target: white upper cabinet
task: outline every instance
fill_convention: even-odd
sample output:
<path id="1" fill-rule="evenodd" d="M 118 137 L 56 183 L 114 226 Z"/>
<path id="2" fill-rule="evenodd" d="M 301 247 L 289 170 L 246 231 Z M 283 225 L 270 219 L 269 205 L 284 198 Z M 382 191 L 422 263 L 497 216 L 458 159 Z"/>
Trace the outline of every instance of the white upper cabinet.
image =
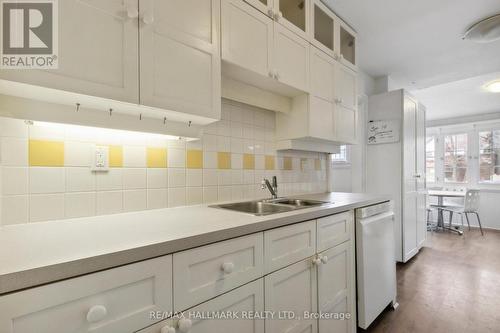
<path id="1" fill-rule="evenodd" d="M 338 23 L 337 17 L 319 0 L 311 0 L 311 12 L 310 35 L 311 43 L 331 56 L 337 59 L 338 55 L 337 46 L 338 41 L 336 35 L 336 27 Z"/>
<path id="2" fill-rule="evenodd" d="M 274 13 L 273 0 L 243 0 L 246 2 L 271 18 L 273 18 Z"/>
<path id="3" fill-rule="evenodd" d="M 344 23 L 341 23 L 339 27 L 340 31 L 339 32 L 340 48 L 339 46 L 340 52 L 340 61 L 345 65 L 354 69 L 356 69 L 356 35 L 354 31 Z"/>
<path id="4" fill-rule="evenodd" d="M 274 0 L 274 5 L 273 16 L 276 22 L 277 22 L 296 34 L 306 39 L 309 31 L 309 0 Z"/>
<path id="5" fill-rule="evenodd" d="M 222 59 L 231 63 L 265 76 L 273 76 L 271 61 L 272 50 L 273 46 L 273 21 L 268 17 L 264 15 L 254 8 L 244 3 L 240 0 L 222 0 L 222 14 L 221 19 L 222 41 Z"/>
<path id="6" fill-rule="evenodd" d="M 138 8 L 138 0 L 112 0 L 108 1 L 90 0 L 66 0 L 58 2 L 59 24 L 58 34 L 59 42 L 59 68 L 55 70 L 0 70 L 0 78 L 15 81 L 62 90 L 134 103 L 139 103 L 138 61 L 139 57 L 138 46 L 138 24 L 136 16 Z"/>
<path id="7" fill-rule="evenodd" d="M 220 9 L 218 0 L 191 0 L 175 1 L 153 0 L 140 0 L 139 24 L 140 28 L 140 80 L 141 84 L 140 97 L 141 104 L 216 119 L 220 118 L 220 80 L 219 31 L 219 17 Z"/>
<path id="8" fill-rule="evenodd" d="M 337 63 L 335 67 L 335 103 L 348 108 L 353 109 L 357 109 L 357 73 L 343 65 Z"/>
<path id="9" fill-rule="evenodd" d="M 315 47 L 310 47 L 310 94 L 315 97 L 320 98 L 329 102 L 334 102 L 334 87 L 335 61 L 325 53 Z"/>
<path id="10" fill-rule="evenodd" d="M 304 91 L 307 91 L 309 83 L 309 50 L 310 46 L 308 42 L 287 29 L 278 24 L 274 24 L 275 31 L 274 36 L 274 51 L 273 55 L 274 73 L 275 79 L 281 82 Z"/>

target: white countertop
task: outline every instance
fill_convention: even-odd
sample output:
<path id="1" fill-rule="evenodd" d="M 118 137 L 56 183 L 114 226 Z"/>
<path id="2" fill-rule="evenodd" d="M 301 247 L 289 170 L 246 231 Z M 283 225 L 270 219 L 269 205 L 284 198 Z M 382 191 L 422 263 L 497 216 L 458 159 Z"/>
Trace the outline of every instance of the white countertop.
<path id="1" fill-rule="evenodd" d="M 391 198 L 378 195 L 333 192 L 328 193 L 299 196 L 304 198 L 335 202 L 331 205 L 263 216 L 255 216 L 248 214 L 213 208 L 203 205 L 161 209 L 103 216 L 0 227 L 0 294 L 60 280 L 180 251 L 202 245 L 336 213 L 385 201 Z"/>

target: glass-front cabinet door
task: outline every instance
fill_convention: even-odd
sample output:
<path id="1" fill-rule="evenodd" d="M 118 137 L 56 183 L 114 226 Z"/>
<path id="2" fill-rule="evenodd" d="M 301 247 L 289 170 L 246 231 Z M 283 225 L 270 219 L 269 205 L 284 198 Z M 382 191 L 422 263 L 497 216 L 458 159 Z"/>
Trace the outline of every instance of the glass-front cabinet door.
<path id="1" fill-rule="evenodd" d="M 309 11 L 310 7 L 309 0 L 274 0 L 274 19 L 281 24 L 294 32 L 303 38 L 307 38 L 309 16 L 310 18 Z"/>
<path id="2" fill-rule="evenodd" d="M 273 17 L 273 0 L 243 0 L 266 15 L 270 17 Z"/>
<path id="3" fill-rule="evenodd" d="M 346 65 L 350 67 L 356 67 L 356 39 L 355 32 L 343 23 L 340 27 L 340 57 L 342 62 Z"/>
<path id="4" fill-rule="evenodd" d="M 335 36 L 336 26 L 338 24 L 336 16 L 319 0 L 312 0 L 311 11 L 311 29 L 310 36 L 313 44 L 331 56 L 335 58 L 337 53 L 336 46 L 337 41 Z"/>

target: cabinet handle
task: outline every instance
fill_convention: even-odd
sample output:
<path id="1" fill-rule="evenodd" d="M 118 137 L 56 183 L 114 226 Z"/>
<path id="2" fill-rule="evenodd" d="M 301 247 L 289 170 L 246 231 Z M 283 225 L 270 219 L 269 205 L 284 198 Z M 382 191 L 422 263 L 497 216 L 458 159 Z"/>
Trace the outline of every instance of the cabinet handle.
<path id="1" fill-rule="evenodd" d="M 99 322 L 105 318 L 107 314 L 107 310 L 105 306 L 101 305 L 95 305 L 90 308 L 87 314 L 86 318 L 88 322 L 93 323 Z"/>
<path id="2" fill-rule="evenodd" d="M 272 70 L 270 70 L 268 74 L 269 77 L 274 78 L 274 71 Z"/>
<path id="3" fill-rule="evenodd" d="M 231 274 L 233 272 L 234 268 L 234 264 L 231 262 L 225 262 L 227 263 L 223 263 L 221 267 L 222 271 L 226 274 Z"/>
<path id="4" fill-rule="evenodd" d="M 343 99 L 341 98 L 336 98 L 335 101 L 336 104 L 342 104 L 343 103 Z"/>
<path id="5" fill-rule="evenodd" d="M 175 328 L 168 325 L 167 325 L 163 327 L 162 327 L 160 331 L 160 333 L 175 333 Z"/>
<path id="6" fill-rule="evenodd" d="M 128 18 L 133 19 L 138 17 L 139 15 L 138 9 L 133 7 L 129 7 L 127 10 L 127 14 Z"/>
<path id="7" fill-rule="evenodd" d="M 153 14 L 149 13 L 144 15 L 143 14 L 142 21 L 145 23 L 143 24 L 149 25 L 153 23 L 154 22 L 154 18 Z"/>
<path id="8" fill-rule="evenodd" d="M 185 318 L 181 318 L 178 322 L 178 328 L 180 332 L 184 333 L 188 333 L 191 329 L 192 325 L 192 321 L 189 319 Z"/>
<path id="9" fill-rule="evenodd" d="M 280 11 L 274 14 L 274 19 L 277 21 L 279 21 L 283 16 L 282 12 Z"/>
<path id="10" fill-rule="evenodd" d="M 334 53 L 334 56 L 333 56 L 335 60 L 339 60 L 339 55 L 336 53 Z"/>
<path id="11" fill-rule="evenodd" d="M 322 264 L 322 262 L 320 258 L 316 258 L 312 260 L 313 265 L 318 266 Z"/>
<path id="12" fill-rule="evenodd" d="M 326 256 L 322 256 L 321 258 L 321 262 L 324 264 L 326 264 L 328 261 L 328 257 Z"/>

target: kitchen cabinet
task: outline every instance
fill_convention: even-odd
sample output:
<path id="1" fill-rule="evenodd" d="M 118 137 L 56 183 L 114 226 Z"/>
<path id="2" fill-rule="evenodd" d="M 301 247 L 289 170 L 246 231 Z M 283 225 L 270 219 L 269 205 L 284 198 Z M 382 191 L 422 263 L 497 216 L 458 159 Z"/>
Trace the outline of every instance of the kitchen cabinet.
<path id="1" fill-rule="evenodd" d="M 249 319 L 241 318 L 244 313 L 249 315 L 263 313 L 264 309 L 264 283 L 262 278 L 199 305 L 186 311 L 177 318 L 173 318 L 154 325 L 137 333 L 172 333 L 176 332 L 187 333 L 216 333 L 227 332 L 250 333 L 264 333 L 264 320 L 258 318 L 254 319 L 250 318 Z M 234 313 L 238 315 L 237 319 L 221 319 L 199 318 L 203 315 L 214 314 Z"/>
<path id="2" fill-rule="evenodd" d="M 341 23 L 339 27 L 340 31 L 339 30 L 340 48 L 340 61 L 345 65 L 351 68 L 356 69 L 356 35 L 354 31 L 348 26 L 345 23 Z"/>
<path id="3" fill-rule="evenodd" d="M 306 39 L 309 31 L 309 21 L 310 17 L 309 12 L 310 7 L 309 4 L 309 0 L 274 0 L 274 12 L 273 12 L 276 22 L 285 27 L 299 36 Z"/>
<path id="4" fill-rule="evenodd" d="M 357 73 L 351 69 L 345 66 L 340 63 L 336 62 L 335 67 L 335 100 L 336 104 L 340 104 L 342 106 L 353 110 L 357 108 L 357 86 L 356 81 Z"/>
<path id="5" fill-rule="evenodd" d="M 338 60 L 338 46 L 336 45 L 338 42 L 338 30 L 337 26 L 339 22 L 338 18 L 319 0 L 312 0 L 311 3 L 310 18 L 311 16 L 310 40 L 312 44 L 334 58 Z"/>
<path id="6" fill-rule="evenodd" d="M 140 0 L 139 26 L 140 48 L 140 102 L 144 105 L 216 119 L 220 118 L 221 99 L 220 86 L 219 23 L 220 17 L 220 0 L 186 0 L 180 1 Z"/>
<path id="7" fill-rule="evenodd" d="M 78 0 L 69 0 L 58 3 L 59 25 L 58 33 L 59 45 L 58 69 L 50 70 L 0 70 L 0 79 L 20 82 L 88 95 L 101 97 L 133 103 L 139 103 L 139 72 L 138 63 L 139 59 L 137 14 L 138 8 L 138 0 L 104 1 Z"/>
<path id="8" fill-rule="evenodd" d="M 394 201 L 395 227 L 396 261 L 406 262 L 418 253 L 426 237 L 426 204 L 425 181 L 425 109 L 417 100 L 404 90 L 397 90 L 388 93 L 370 96 L 369 101 L 368 119 L 375 121 L 391 119 L 399 132 L 400 137 L 399 141 L 382 144 L 368 144 L 367 149 L 367 191 L 374 193 L 383 193 L 392 195 Z"/>
<path id="9" fill-rule="evenodd" d="M 317 273 L 313 258 L 309 258 L 273 273 L 265 277 L 265 310 L 277 312 L 282 311 L 289 311 L 288 313 L 283 312 L 284 318 L 265 319 L 265 328 L 266 332 L 281 333 L 289 333 L 316 332 L 318 323 L 315 319 L 298 319 L 306 312 L 313 313 L 317 313 Z"/>

